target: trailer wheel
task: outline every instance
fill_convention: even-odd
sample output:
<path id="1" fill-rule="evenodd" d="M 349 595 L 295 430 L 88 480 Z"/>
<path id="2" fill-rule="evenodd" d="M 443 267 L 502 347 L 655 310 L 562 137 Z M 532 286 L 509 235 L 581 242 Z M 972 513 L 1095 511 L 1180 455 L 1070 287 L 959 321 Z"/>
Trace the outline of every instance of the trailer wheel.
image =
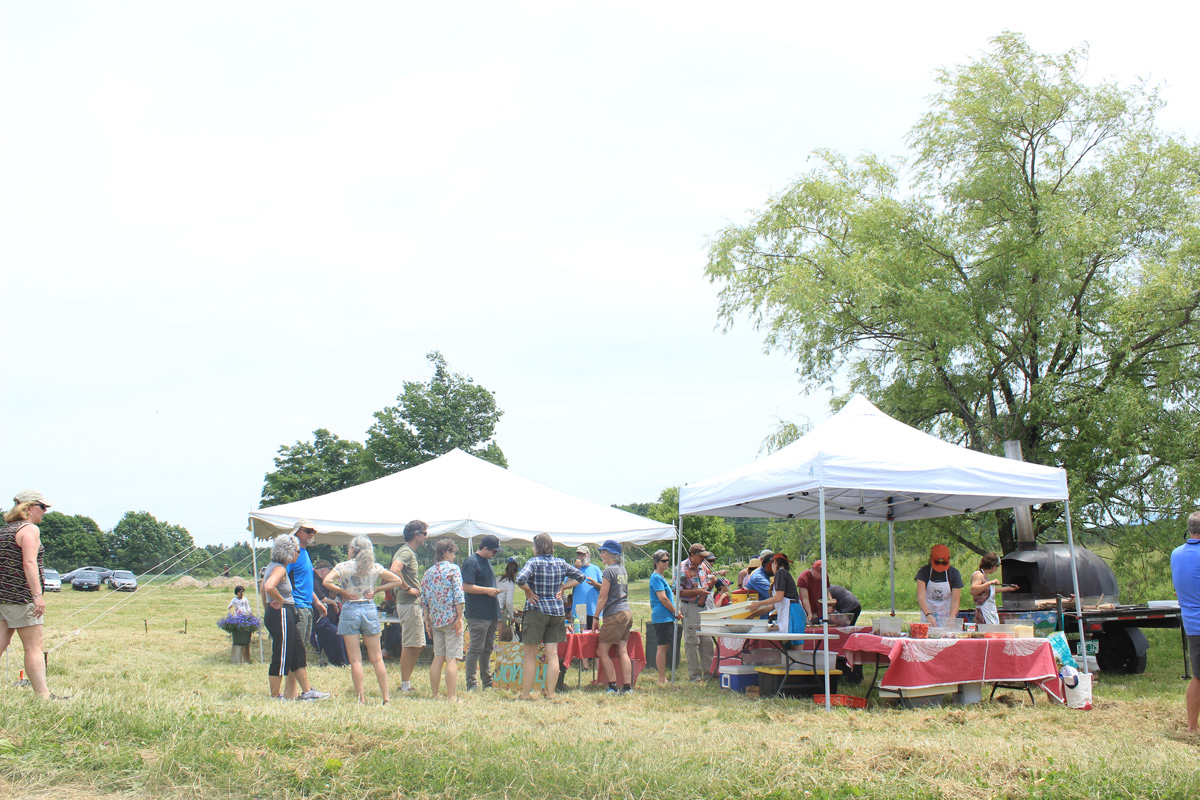
<path id="1" fill-rule="evenodd" d="M 1102 671 L 1107 672 L 1131 674 L 1140 674 L 1145 671 L 1147 663 L 1147 643 L 1144 634 L 1138 628 L 1120 628 L 1104 633 L 1099 638 L 1099 650 L 1097 656 L 1097 664 Z"/>

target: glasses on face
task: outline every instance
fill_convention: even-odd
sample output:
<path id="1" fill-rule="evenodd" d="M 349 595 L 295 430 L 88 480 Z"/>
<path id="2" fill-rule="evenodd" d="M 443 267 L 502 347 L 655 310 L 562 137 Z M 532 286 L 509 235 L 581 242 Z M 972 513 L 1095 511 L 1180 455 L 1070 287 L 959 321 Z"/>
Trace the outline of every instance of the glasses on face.
<path id="1" fill-rule="evenodd" d="M 934 562 L 935 565 L 948 565 L 950 560 L 946 559 L 936 559 Z"/>
<path id="2" fill-rule="evenodd" d="M 36 503 L 33 505 L 35 505 L 40 508 L 43 512 L 47 512 L 49 510 L 49 506 L 46 505 L 42 503 Z"/>
<path id="3" fill-rule="evenodd" d="M 661 558 L 660 560 L 659 558 L 657 563 L 669 563 L 669 559 L 665 558 Z"/>

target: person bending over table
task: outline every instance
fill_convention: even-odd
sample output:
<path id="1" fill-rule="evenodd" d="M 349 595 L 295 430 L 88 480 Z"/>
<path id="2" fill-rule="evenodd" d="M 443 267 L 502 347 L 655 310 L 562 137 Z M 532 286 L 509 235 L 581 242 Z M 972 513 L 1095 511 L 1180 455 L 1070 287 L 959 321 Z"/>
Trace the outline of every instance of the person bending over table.
<path id="1" fill-rule="evenodd" d="M 599 551 L 604 566 L 597 604 L 598 615 L 593 624 L 593 630 L 599 629 L 597 653 L 600 661 L 601 681 L 607 676 L 607 693 L 612 694 L 626 694 L 632 691 L 632 667 L 628 651 L 628 641 L 632 624 L 632 615 L 628 600 L 628 577 L 623 563 L 622 546 L 613 539 L 604 542 Z M 617 647 L 621 684 L 619 690 L 617 684 L 617 669 L 609 653 L 611 644 Z M 603 618 L 603 628 L 599 626 Z"/>
<path id="2" fill-rule="evenodd" d="M 860 602 L 853 593 L 844 587 L 831 584 L 828 588 L 830 596 L 835 602 L 833 613 L 850 615 L 849 626 L 855 625 L 862 611 Z"/>
<path id="3" fill-rule="evenodd" d="M 650 577 L 651 624 L 655 632 L 656 650 L 656 666 L 658 674 L 658 685 L 667 684 L 667 656 L 673 642 L 675 621 L 683 618 L 674 604 L 674 597 L 670 583 L 665 576 L 671 559 L 667 551 L 661 549 L 652 554 L 654 570 Z"/>
<path id="4" fill-rule="evenodd" d="M 828 606 L 822 603 L 821 599 L 824 592 L 824 586 L 825 574 L 823 570 L 823 562 L 819 559 L 812 562 L 811 567 L 800 574 L 797 580 L 797 585 L 801 601 L 808 619 L 815 624 L 825 618 Z M 832 605 L 834 599 L 830 598 L 828 602 Z"/>
<path id="5" fill-rule="evenodd" d="M 752 602 L 748 610 L 752 615 L 763 609 L 774 609 L 776 613 L 776 624 L 780 632 L 797 633 L 804 633 L 807 619 L 795 581 L 792 577 L 788 568 L 792 562 L 784 553 L 778 553 L 764 563 L 762 569 L 771 579 L 772 595 L 766 599 Z"/>
<path id="6" fill-rule="evenodd" d="M 997 593 L 1016 591 L 1017 586 L 1003 586 L 999 580 L 988 578 L 999 568 L 1000 560 L 996 553 L 988 552 L 981 559 L 978 570 L 971 577 L 970 593 L 976 605 L 975 622 L 995 625 L 1000 624 L 995 598 Z"/>
<path id="7" fill-rule="evenodd" d="M 938 544 L 931 547 L 930 562 L 919 570 L 915 577 L 917 598 L 922 614 L 922 621 L 930 623 L 937 627 L 944 627 L 952 620 L 956 618 L 959 610 L 963 583 L 960 573 L 950 565 L 950 551 L 946 545 Z"/>

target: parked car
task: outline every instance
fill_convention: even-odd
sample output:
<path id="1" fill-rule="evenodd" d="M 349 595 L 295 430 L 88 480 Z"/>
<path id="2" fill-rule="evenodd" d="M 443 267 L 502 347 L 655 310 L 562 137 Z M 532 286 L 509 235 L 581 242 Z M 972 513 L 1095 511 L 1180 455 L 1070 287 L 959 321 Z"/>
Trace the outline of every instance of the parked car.
<path id="1" fill-rule="evenodd" d="M 71 585 L 74 590 L 85 591 L 97 591 L 100 589 L 101 579 L 98 572 L 86 570 L 79 570 L 71 581 Z"/>
<path id="2" fill-rule="evenodd" d="M 56 570 L 49 568 L 43 568 L 43 587 L 44 591 L 55 592 L 61 592 L 62 583 L 60 575 Z"/>
<path id="3" fill-rule="evenodd" d="M 113 590 L 120 591 L 136 591 L 138 587 L 136 576 L 131 571 L 125 570 L 115 570 L 107 581 L 108 586 Z"/>
<path id="4" fill-rule="evenodd" d="M 97 574 L 101 582 L 106 581 L 108 577 L 112 574 L 112 570 L 97 566 L 85 566 L 67 573 L 61 576 L 61 580 L 65 583 L 73 582 L 75 577 L 83 572 L 93 572 Z"/>

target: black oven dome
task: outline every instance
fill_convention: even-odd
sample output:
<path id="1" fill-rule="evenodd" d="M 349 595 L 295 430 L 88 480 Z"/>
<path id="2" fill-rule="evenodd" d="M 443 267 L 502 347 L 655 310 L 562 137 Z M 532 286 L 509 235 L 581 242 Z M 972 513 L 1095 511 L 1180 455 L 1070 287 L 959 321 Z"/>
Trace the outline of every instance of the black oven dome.
<path id="1" fill-rule="evenodd" d="M 1017 550 L 1002 557 L 1002 581 L 1019 586 L 1018 593 L 1040 599 L 1051 599 L 1057 594 L 1068 596 L 1073 595 L 1070 548 L 1065 542 L 1054 540 L 1040 543 L 1037 550 Z M 1080 594 L 1084 604 L 1095 604 L 1101 600 L 1115 604 L 1119 602 L 1119 590 L 1115 575 L 1104 559 L 1086 548 L 1075 546 Z"/>

